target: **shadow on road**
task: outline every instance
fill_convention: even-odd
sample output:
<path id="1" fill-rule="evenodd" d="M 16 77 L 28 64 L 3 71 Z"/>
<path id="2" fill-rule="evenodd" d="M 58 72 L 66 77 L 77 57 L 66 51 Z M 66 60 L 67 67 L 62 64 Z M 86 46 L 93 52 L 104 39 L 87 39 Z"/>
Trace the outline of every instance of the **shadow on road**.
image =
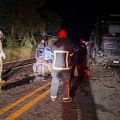
<path id="1" fill-rule="evenodd" d="M 20 80 L 14 82 L 4 83 L 6 84 L 2 85 L 1 90 L 6 90 L 11 89 L 17 86 L 20 86 L 25 84 L 29 84 L 32 79 L 33 81 L 34 77 L 34 76 L 29 77 L 29 76 L 26 77 Z"/>
<path id="2" fill-rule="evenodd" d="M 90 84 L 89 79 L 78 79 L 77 77 L 70 82 L 72 82 L 72 86 L 70 92 L 70 94 L 73 99 L 74 103 L 78 106 L 77 119 L 78 120 L 97 120 L 96 110 L 93 97 L 92 94 L 91 88 Z"/>

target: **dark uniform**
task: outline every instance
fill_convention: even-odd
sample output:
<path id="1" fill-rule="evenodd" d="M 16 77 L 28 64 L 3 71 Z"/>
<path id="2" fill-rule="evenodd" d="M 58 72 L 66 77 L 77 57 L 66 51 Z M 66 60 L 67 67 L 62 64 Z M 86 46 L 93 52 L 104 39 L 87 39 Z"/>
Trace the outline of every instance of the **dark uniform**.
<path id="1" fill-rule="evenodd" d="M 84 42 L 80 42 L 79 45 L 79 49 L 78 54 L 79 52 L 78 61 L 78 77 L 80 77 L 80 78 L 84 76 L 85 72 L 84 74 L 84 70 L 86 69 L 86 60 L 87 50 L 86 46 Z"/>

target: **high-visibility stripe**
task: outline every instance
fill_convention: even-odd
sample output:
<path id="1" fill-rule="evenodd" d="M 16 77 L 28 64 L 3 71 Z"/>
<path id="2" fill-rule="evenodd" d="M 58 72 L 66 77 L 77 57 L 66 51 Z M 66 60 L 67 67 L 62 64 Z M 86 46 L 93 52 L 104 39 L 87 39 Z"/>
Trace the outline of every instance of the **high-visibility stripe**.
<path id="1" fill-rule="evenodd" d="M 47 83 L 35 90 L 29 94 L 26 95 L 22 97 L 16 101 L 5 107 L 0 110 L 0 114 L 3 114 L 9 110 L 16 106 L 30 97 L 36 93 L 40 91 L 46 87 L 50 85 L 50 82 Z"/>
<path id="2" fill-rule="evenodd" d="M 72 68 L 68 67 L 70 68 L 63 68 L 53 67 L 54 70 L 70 70 Z"/>
<path id="3" fill-rule="evenodd" d="M 62 51 L 55 50 L 54 52 L 54 56 L 53 67 L 54 70 L 69 70 L 70 68 L 68 64 L 69 51 L 64 51 L 60 50 Z M 58 53 L 63 53 L 64 54 L 65 52 L 66 56 L 65 63 L 66 63 L 66 67 L 57 67 L 55 66 L 56 58 L 56 54 Z"/>

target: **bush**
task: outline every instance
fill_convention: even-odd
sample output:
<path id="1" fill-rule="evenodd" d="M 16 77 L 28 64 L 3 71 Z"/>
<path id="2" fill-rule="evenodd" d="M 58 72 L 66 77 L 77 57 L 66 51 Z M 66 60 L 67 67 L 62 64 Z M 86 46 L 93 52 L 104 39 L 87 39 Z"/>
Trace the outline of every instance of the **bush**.
<path id="1" fill-rule="evenodd" d="M 15 41 L 13 36 L 12 35 L 8 35 L 6 38 L 6 43 L 7 41 L 6 45 L 7 43 L 7 47 L 13 47 L 14 45 L 14 41 Z"/>

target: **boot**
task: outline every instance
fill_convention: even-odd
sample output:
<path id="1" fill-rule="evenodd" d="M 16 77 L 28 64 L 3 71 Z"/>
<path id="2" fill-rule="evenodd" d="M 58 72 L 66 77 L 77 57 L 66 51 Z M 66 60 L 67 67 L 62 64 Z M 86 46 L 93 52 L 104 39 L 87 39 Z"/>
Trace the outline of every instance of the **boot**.
<path id="1" fill-rule="evenodd" d="M 5 83 L 5 80 L 0 80 L 0 84 L 3 83 Z"/>

